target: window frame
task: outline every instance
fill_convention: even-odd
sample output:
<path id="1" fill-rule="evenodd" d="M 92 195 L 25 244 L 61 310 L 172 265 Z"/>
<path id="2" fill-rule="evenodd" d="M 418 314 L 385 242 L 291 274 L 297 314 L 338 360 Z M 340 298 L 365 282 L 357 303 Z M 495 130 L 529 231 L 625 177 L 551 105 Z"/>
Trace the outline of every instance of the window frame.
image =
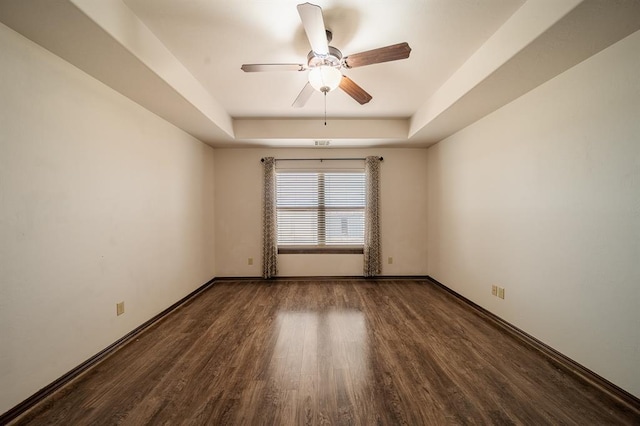
<path id="1" fill-rule="evenodd" d="M 325 169 L 290 169 L 284 168 L 276 171 L 276 181 L 277 183 L 279 174 L 293 174 L 297 173 L 315 175 L 318 177 L 317 189 L 317 204 L 311 208 L 310 207 L 278 206 L 278 195 L 276 195 L 276 221 L 281 210 L 285 211 L 306 210 L 317 211 L 317 233 L 318 245 L 306 245 L 302 244 L 298 245 L 290 244 L 281 245 L 279 241 L 279 231 L 277 234 L 277 250 L 278 254 L 364 254 L 364 235 L 361 242 L 354 244 L 326 244 L 327 236 L 327 212 L 345 210 L 352 210 L 362 211 L 364 227 L 364 215 L 366 211 L 366 196 L 361 206 L 326 206 L 326 199 L 327 194 L 326 185 L 326 175 L 333 174 L 354 173 L 362 176 L 363 180 L 363 192 L 366 192 L 366 183 L 364 180 L 364 168 L 335 169 L 331 168 Z"/>

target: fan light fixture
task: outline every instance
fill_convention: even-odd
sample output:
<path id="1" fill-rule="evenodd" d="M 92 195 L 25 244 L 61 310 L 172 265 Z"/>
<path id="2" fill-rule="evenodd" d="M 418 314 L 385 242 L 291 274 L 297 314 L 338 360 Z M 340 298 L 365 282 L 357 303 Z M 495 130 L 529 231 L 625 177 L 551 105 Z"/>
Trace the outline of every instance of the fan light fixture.
<path id="1" fill-rule="evenodd" d="M 338 69 L 331 66 L 321 65 L 311 69 L 308 75 L 309 82 L 314 89 L 326 94 L 328 92 L 335 90 L 340 84 L 342 78 L 342 74 Z"/>
<path id="2" fill-rule="evenodd" d="M 342 75 L 340 70 L 405 59 L 410 56 L 411 49 L 407 42 L 399 43 L 345 56 L 335 47 L 329 45 L 333 38 L 332 32 L 326 28 L 321 6 L 306 2 L 297 5 L 298 13 L 311 48 L 306 58 L 306 63 L 244 64 L 240 68 L 245 72 L 288 71 L 300 72 L 309 70 L 308 80 L 295 100 L 292 106 L 296 108 L 303 107 L 316 90 L 324 94 L 339 88 L 361 105 L 367 104 L 373 97 L 348 77 Z"/>

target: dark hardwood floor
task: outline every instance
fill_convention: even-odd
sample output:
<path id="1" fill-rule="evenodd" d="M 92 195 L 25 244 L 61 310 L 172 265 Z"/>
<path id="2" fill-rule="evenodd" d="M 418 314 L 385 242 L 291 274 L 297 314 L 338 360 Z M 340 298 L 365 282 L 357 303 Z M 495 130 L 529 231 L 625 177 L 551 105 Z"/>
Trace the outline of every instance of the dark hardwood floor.
<path id="1" fill-rule="evenodd" d="M 616 424 L 640 424 L 640 414 L 561 370 L 536 351 L 523 344 L 442 289 L 426 280 L 255 281 L 220 281 L 136 339 L 27 413 L 17 424 L 102 425 L 122 424 L 281 425 L 312 425 L 335 424 L 377 425 L 524 424 L 530 425 L 561 424 L 593 425 Z"/>

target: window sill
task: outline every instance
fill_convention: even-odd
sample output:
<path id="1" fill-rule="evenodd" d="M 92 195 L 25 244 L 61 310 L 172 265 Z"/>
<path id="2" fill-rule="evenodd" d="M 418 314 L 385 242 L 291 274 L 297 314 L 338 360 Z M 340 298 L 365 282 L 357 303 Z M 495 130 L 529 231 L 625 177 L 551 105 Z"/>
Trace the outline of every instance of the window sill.
<path id="1" fill-rule="evenodd" d="M 363 254 L 363 247 L 314 247 L 278 247 L 278 254 Z"/>

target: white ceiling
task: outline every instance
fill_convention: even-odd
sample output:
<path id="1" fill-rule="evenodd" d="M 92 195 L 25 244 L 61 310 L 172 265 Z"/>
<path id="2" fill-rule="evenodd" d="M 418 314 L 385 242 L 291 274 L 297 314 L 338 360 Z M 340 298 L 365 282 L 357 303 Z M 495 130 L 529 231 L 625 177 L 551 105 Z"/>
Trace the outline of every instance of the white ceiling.
<path id="1" fill-rule="evenodd" d="M 460 0 L 313 0 L 322 7 L 326 26 L 333 32 L 332 44 L 345 55 L 406 41 L 413 49 L 408 59 L 342 71 L 373 96 L 371 103 L 360 105 L 339 89 L 326 95 L 328 126 L 323 126 L 324 98 L 316 92 L 304 108 L 295 109 L 290 106 L 305 84 L 307 72 L 244 73 L 239 67 L 245 63 L 304 63 L 310 49 L 295 6 L 302 0 L 0 0 L 0 21 L 9 26 L 181 128 L 213 146 L 313 146 L 313 139 L 331 139 L 333 146 L 426 146 L 446 137 L 640 28 L 640 2 L 631 0 Z"/>
<path id="2" fill-rule="evenodd" d="M 206 88 L 232 117 L 319 117 L 323 115 L 323 96 L 316 92 L 304 108 L 291 108 L 292 103 L 306 82 L 307 72 L 243 73 L 239 67 L 244 63 L 305 63 L 310 48 L 295 5 L 303 1 L 251 0 L 233 1 L 125 0 L 125 3 Z M 333 117 L 410 117 L 438 87 L 510 17 L 524 0 L 430 0 L 426 1 L 316 0 L 322 7 L 326 27 L 333 32 L 332 44 L 346 55 L 406 41 L 412 48 L 410 59 L 342 71 L 372 95 L 374 100 L 361 106 L 340 90 L 330 93 L 327 99 L 328 116 Z"/>

